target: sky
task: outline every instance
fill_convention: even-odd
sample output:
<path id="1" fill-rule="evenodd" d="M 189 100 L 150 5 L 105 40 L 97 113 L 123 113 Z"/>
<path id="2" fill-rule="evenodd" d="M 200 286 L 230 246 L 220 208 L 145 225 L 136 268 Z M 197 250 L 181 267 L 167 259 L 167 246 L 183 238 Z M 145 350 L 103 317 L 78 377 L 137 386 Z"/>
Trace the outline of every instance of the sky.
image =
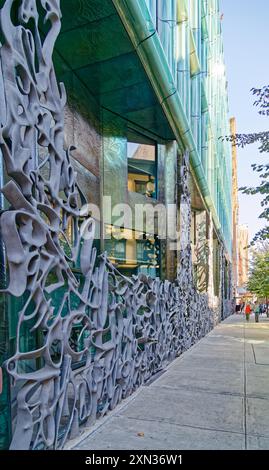
<path id="1" fill-rule="evenodd" d="M 224 45 L 224 51 L 228 84 L 230 117 L 235 116 L 237 123 L 237 133 L 244 133 L 268 130 L 268 117 L 260 116 L 253 105 L 254 98 L 250 91 L 252 87 L 261 87 L 269 84 L 269 60 L 268 51 L 269 33 L 268 29 L 269 13 L 269 0 L 220 0 L 220 13 L 223 14 L 222 26 Z M 259 177 L 251 168 L 252 163 L 262 163 L 269 160 L 267 154 L 260 154 L 255 144 L 238 150 L 238 180 L 239 186 L 256 185 L 259 181 Z M 265 225 L 264 221 L 257 216 L 262 212 L 259 196 L 250 196 L 239 193 L 240 214 L 239 223 L 248 225 L 251 239 L 257 231 Z"/>

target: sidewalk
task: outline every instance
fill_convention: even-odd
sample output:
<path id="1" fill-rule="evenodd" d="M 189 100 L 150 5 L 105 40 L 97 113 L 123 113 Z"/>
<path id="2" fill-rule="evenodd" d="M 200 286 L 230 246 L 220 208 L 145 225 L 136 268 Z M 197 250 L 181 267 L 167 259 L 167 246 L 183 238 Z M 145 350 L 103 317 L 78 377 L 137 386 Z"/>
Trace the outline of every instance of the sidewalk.
<path id="1" fill-rule="evenodd" d="M 96 424 L 91 433 L 72 448 L 89 450 L 106 449 L 149 449 L 153 450 L 162 449 L 269 449 L 269 319 L 263 316 L 256 324 L 252 314 L 250 323 L 246 324 L 242 315 L 235 315 L 218 326 L 206 337 L 170 365 L 163 374 L 149 385 L 143 387 L 132 397 L 121 404 L 116 410 Z"/>

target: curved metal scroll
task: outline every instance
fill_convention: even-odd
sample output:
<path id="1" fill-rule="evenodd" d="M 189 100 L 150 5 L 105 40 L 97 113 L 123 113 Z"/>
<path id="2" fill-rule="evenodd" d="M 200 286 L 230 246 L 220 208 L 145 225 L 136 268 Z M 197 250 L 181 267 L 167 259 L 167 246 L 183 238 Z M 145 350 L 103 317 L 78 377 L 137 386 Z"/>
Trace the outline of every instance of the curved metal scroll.
<path id="1" fill-rule="evenodd" d="M 212 313 L 208 308 L 206 298 L 191 290 L 187 297 L 179 285 L 142 275 L 126 278 L 120 275 L 104 254 L 96 261 L 96 251 L 93 247 L 94 221 L 90 219 L 80 227 L 80 207 L 85 202 L 76 184 L 73 168 L 70 163 L 70 149 L 64 150 L 64 109 L 66 98 L 63 84 L 57 85 L 52 59 L 53 46 L 60 30 L 60 14 L 59 0 L 22 0 L 18 2 L 6 0 L 1 11 L 1 32 L 4 39 L 1 49 L 0 95 L 1 113 L 0 144 L 8 180 L 2 191 L 10 206 L 1 214 L 0 221 L 8 262 L 9 284 L 5 292 L 12 296 L 23 298 L 23 306 L 18 315 L 15 352 L 5 365 L 13 381 L 15 397 L 12 449 L 62 448 L 67 438 L 74 437 L 82 424 L 88 425 L 131 393 L 165 364 L 190 346 L 213 327 Z M 40 19 L 36 4 L 49 26 L 46 35 L 41 37 L 38 26 Z M 62 299 L 59 305 L 52 300 L 58 295 Z M 72 241 L 67 238 L 71 226 L 73 231 Z M 79 266 L 81 275 L 77 275 L 73 268 Z M 30 337 L 31 341 L 23 342 L 25 336 Z"/>

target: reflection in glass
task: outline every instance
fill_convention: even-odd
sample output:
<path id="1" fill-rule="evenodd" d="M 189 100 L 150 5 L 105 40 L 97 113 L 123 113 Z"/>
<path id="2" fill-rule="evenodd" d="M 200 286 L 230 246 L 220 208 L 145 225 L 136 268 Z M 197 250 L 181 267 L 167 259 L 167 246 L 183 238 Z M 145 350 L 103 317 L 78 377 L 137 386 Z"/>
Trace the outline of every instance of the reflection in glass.
<path id="1" fill-rule="evenodd" d="M 105 248 L 111 261 L 115 264 L 118 270 L 123 274 L 129 276 L 133 274 L 143 273 L 154 277 L 159 276 L 160 260 L 160 253 L 159 240 L 157 236 L 121 227 L 117 227 L 110 225 L 105 225 Z"/>
<path id="2" fill-rule="evenodd" d="M 127 138 L 128 176 L 128 191 L 139 193 L 151 198 L 156 198 L 156 178 L 157 170 L 156 147 L 155 143 L 146 137 L 129 130 Z"/>

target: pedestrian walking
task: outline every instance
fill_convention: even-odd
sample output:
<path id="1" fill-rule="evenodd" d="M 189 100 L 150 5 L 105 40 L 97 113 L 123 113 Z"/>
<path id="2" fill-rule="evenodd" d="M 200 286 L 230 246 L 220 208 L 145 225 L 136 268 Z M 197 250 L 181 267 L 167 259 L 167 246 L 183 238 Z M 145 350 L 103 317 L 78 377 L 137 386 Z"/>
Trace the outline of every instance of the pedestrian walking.
<path id="1" fill-rule="evenodd" d="M 251 311 L 251 307 L 250 304 L 247 303 L 245 307 L 246 322 L 247 321 L 249 321 Z"/>
<path id="2" fill-rule="evenodd" d="M 260 308 L 258 304 L 256 304 L 254 308 L 255 320 L 255 322 L 259 322 L 259 320 Z"/>

